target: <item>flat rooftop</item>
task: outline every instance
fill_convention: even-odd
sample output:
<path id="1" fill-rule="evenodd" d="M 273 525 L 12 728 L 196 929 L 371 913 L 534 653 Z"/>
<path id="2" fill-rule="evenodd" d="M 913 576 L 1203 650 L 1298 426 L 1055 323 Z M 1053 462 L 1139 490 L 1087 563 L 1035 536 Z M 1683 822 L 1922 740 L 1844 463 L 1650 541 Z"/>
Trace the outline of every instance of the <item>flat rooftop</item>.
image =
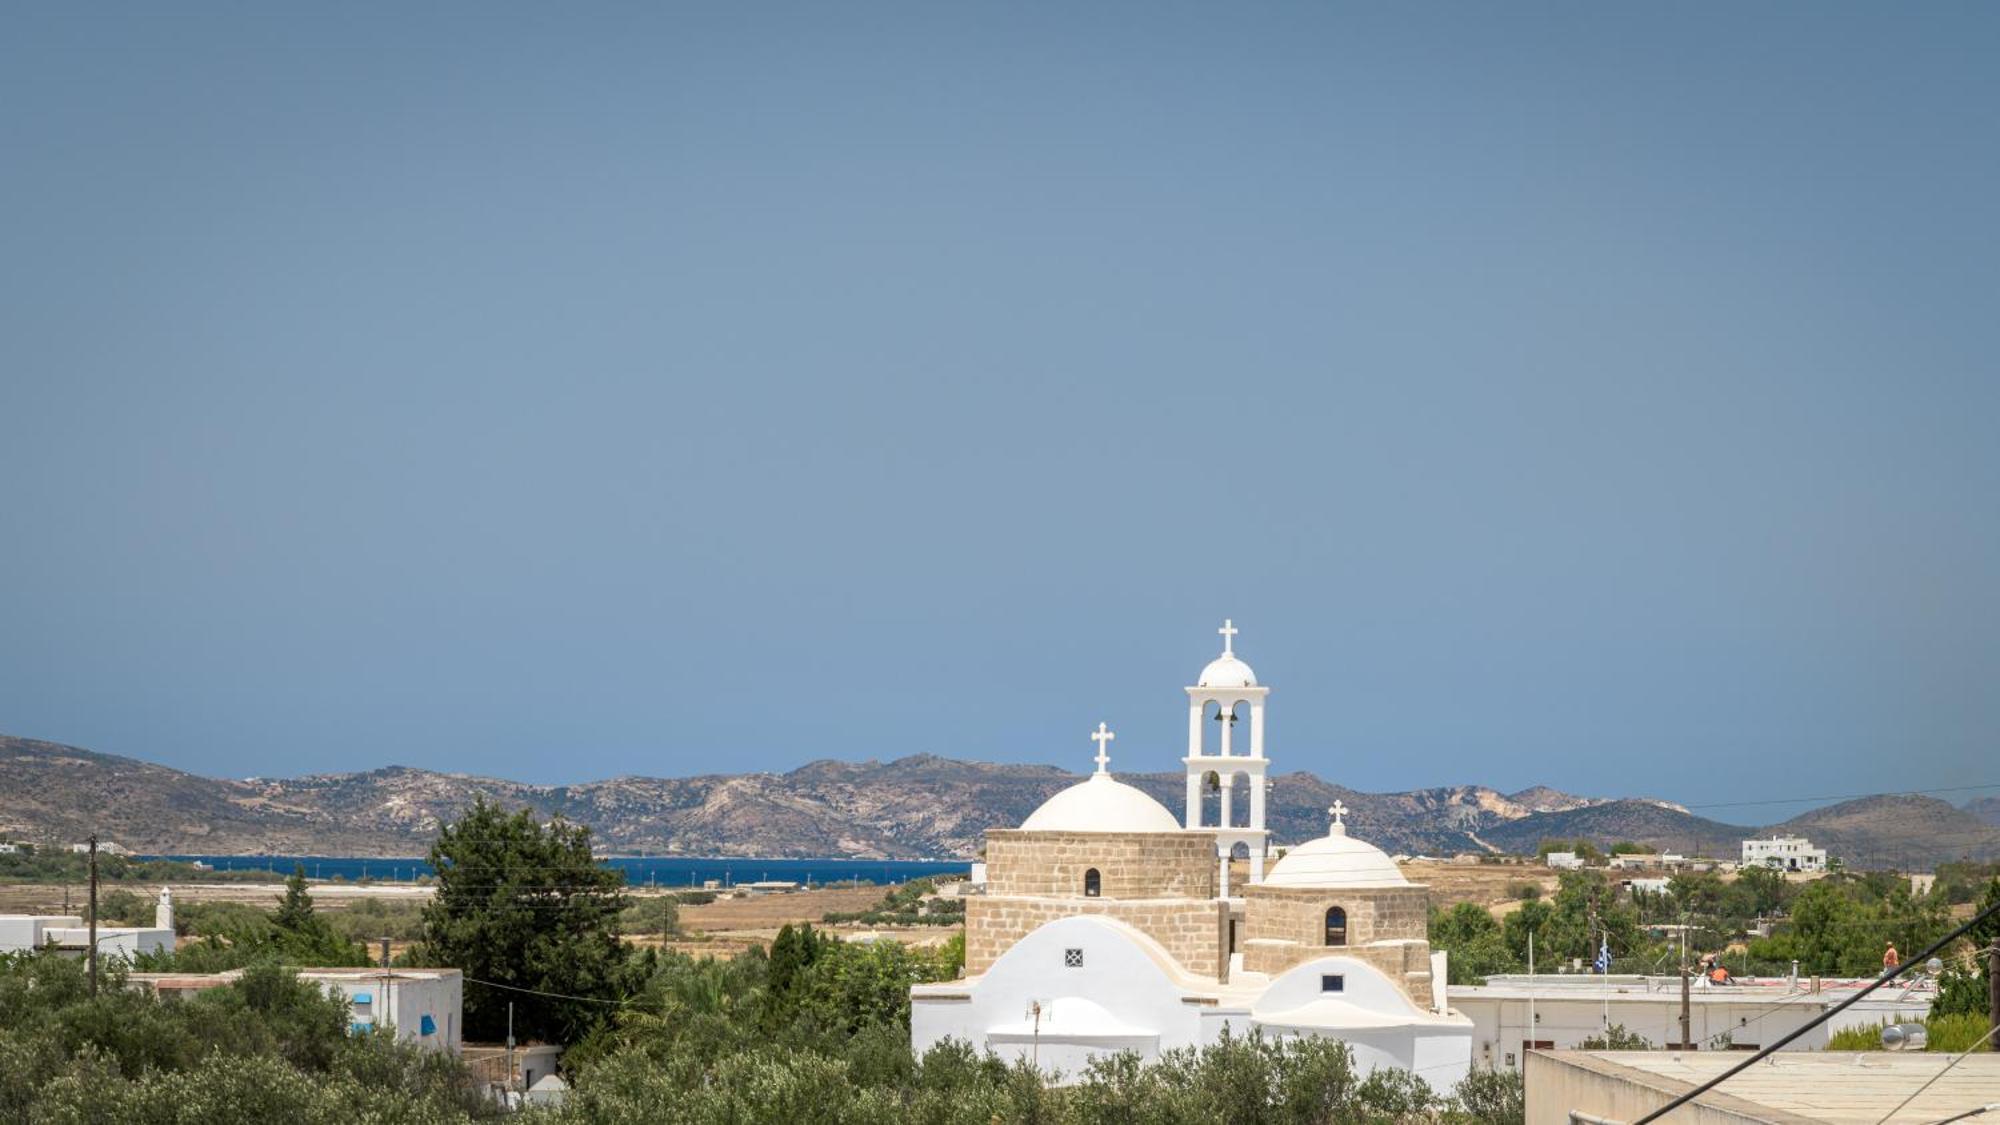
<path id="1" fill-rule="evenodd" d="M 1701 1104 L 1732 1110 L 1750 1119 L 1786 1123 L 1809 1121 L 1856 1125 L 1935 1122 L 2000 1099 L 2000 1053 L 1971 1054 L 1898 1112 L 1897 1105 L 1946 1068 L 1955 1055 L 1939 1052 L 1781 1052 L 1755 1065 L 1700 1099 Z M 1746 1055 L 1730 1052 L 1531 1051 L 1531 1065 L 1577 1068 L 1610 1085 L 1643 1087 L 1674 1097 L 1742 1062 Z M 1535 1098 L 1535 1071 L 1530 1072 L 1530 1098 Z M 1588 1112 L 1606 1113 L 1590 1106 L 1567 1106 Z M 1544 1119 L 1539 1108 L 1530 1120 Z"/>
<path id="2" fill-rule="evenodd" d="M 1582 974 L 1528 976 L 1524 975 L 1491 975 L 1483 985 L 1451 985 L 1448 992 L 1453 996 L 1550 1000 L 1577 999 L 1627 999 L 1670 998 L 1678 1004 L 1681 983 L 1677 976 L 1597 976 Z M 1740 978 L 1728 985 L 1709 985 L 1699 980 L 1690 981 L 1690 998 L 1696 1002 L 1750 1001 L 1759 1003 L 1840 1001 L 1873 982 L 1869 979 L 1822 979 L 1814 993 L 1812 978 L 1766 978 Z M 1903 999 L 1925 1005 L 1935 994 L 1935 987 L 1927 982 L 1916 986 L 1898 983 L 1875 990 L 1864 1003 Z"/>

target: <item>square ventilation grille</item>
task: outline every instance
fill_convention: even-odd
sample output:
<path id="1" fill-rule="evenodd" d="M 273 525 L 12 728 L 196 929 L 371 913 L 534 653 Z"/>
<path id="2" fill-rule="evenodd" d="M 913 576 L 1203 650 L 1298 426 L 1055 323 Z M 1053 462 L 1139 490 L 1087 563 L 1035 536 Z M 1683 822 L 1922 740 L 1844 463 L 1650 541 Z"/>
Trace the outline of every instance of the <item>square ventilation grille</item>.
<path id="1" fill-rule="evenodd" d="M 1064 964 L 1066 968 L 1081 968 L 1084 964 L 1084 951 L 1080 948 L 1067 948 L 1064 952 Z"/>

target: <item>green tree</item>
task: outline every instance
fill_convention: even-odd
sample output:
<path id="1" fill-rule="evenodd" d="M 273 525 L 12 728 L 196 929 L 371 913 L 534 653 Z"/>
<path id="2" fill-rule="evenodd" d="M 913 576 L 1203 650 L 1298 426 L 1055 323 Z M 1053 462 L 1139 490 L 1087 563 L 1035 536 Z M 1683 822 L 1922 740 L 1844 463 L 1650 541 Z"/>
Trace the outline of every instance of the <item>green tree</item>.
<path id="1" fill-rule="evenodd" d="M 295 932 L 306 932 L 313 929 L 317 921 L 314 904 L 308 889 L 303 864 L 295 864 L 295 870 L 286 882 L 286 891 L 273 919 L 274 923 L 284 929 Z"/>
<path id="2" fill-rule="evenodd" d="M 424 913 L 424 939 L 414 954 L 423 963 L 456 967 L 465 973 L 464 1025 L 467 1038 L 497 1040 L 506 1034 L 508 1003 L 512 1002 L 516 1037 L 572 1043 L 581 1039 L 607 1016 L 606 1002 L 621 998 L 630 985 L 626 951 L 616 935 L 616 921 L 623 906 L 622 875 L 593 861 L 589 829 L 558 818 L 544 827 L 527 809 L 511 814 L 479 797 L 457 822 L 444 826 L 427 857 L 437 876 L 437 891 Z"/>
<path id="3" fill-rule="evenodd" d="M 1479 984 L 1488 975 L 1518 971 L 1522 966 L 1507 945 L 1501 926 L 1487 909 L 1471 902 L 1460 902 L 1447 911 L 1433 909 L 1430 916 L 1429 938 L 1432 948 L 1446 951 L 1449 984 Z"/>

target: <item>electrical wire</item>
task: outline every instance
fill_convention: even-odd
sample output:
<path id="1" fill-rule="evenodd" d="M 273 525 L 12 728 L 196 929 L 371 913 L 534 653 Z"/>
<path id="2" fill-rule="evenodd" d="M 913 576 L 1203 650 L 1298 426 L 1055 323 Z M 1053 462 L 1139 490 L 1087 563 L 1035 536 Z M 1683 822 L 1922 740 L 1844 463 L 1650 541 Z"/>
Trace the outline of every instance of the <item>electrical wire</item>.
<path id="1" fill-rule="evenodd" d="M 2000 1028 L 2000 1024 L 1996 1024 L 1964 1051 L 1958 1054 L 1934 1075 L 1876 1123 L 1884 1125 L 1899 1112 L 1934 1084 L 1966 1057 L 1984 1045 Z"/>
<path id="2" fill-rule="evenodd" d="M 1934 795 L 1938 794 L 2000 789 L 2000 782 L 1916 790 L 1903 790 L 1892 793 L 1870 793 L 1814 796 L 1729 802 L 1715 802 L 1696 804 L 1686 804 L 1681 807 L 1692 809 L 1700 808 L 1707 809 L 1832 802 L 1882 796 Z"/>
<path id="3" fill-rule="evenodd" d="M 1881 976 L 1849 998 L 1717 1076 L 1704 1082 L 1636 1121 L 1632 1125 L 1645 1125 L 1692 1101 L 1757 1063 L 1854 1004 L 1870 993 L 1923 963 L 1988 919 L 2000 914 L 2000 903 L 1996 903 L 1961 925 L 1926 949 Z"/>

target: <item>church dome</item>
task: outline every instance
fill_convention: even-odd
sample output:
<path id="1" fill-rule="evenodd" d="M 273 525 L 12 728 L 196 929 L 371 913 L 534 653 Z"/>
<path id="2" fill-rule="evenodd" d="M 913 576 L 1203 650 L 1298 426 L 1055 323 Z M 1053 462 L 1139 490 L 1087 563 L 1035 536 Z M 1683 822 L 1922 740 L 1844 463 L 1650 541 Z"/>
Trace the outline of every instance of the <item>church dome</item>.
<path id="1" fill-rule="evenodd" d="M 1096 773 L 1086 780 L 1062 790 L 1046 801 L 1021 824 L 1023 831 L 1102 832 L 1176 832 L 1183 826 L 1164 806 L 1137 788 L 1116 780 L 1107 773 Z"/>
<path id="2" fill-rule="evenodd" d="M 1208 664 L 1202 671 L 1196 685 L 1203 688 L 1235 688 L 1256 686 L 1255 674 L 1249 665 L 1232 654 L 1225 654 Z"/>
<path id="3" fill-rule="evenodd" d="M 1408 881 L 1390 858 L 1378 848 L 1347 835 L 1344 825 L 1335 824 L 1329 835 L 1290 849 L 1266 874 L 1263 884 L 1274 886 L 1344 888 L 1408 886 Z"/>

